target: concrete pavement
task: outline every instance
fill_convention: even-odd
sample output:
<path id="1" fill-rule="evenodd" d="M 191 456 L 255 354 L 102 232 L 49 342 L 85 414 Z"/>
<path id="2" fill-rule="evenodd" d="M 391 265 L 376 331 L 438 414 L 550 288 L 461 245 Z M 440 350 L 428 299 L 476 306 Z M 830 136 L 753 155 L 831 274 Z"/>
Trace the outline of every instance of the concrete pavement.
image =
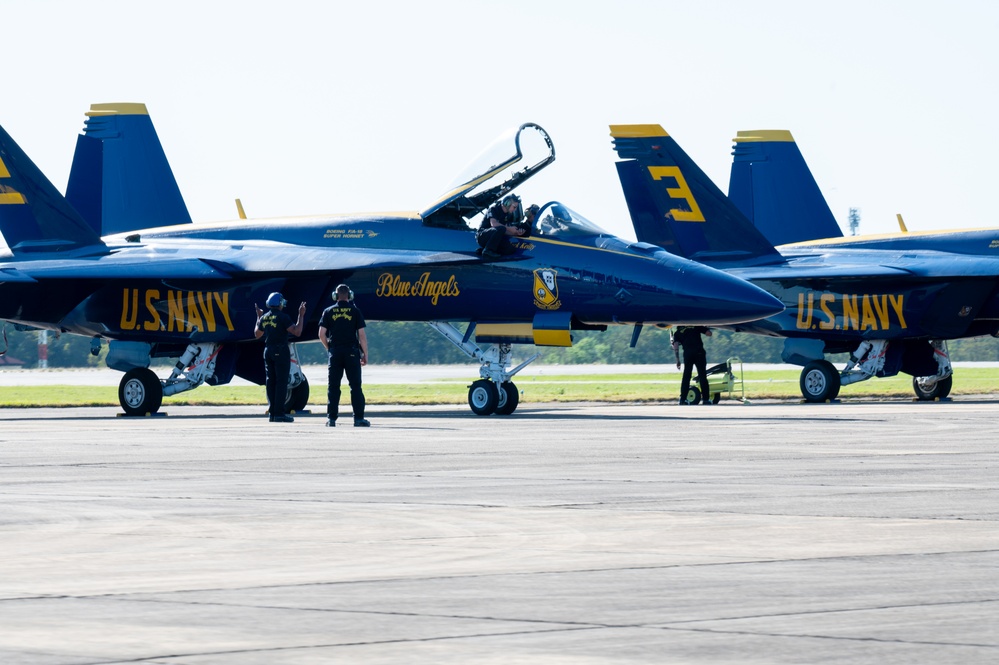
<path id="1" fill-rule="evenodd" d="M 259 407 L 168 407 L 165 418 L 117 418 L 118 408 L 0 410 L 0 662 L 50 665 L 132 663 L 208 664 L 319 663 L 979 663 L 999 661 L 999 470 L 996 401 L 964 398 L 950 403 L 734 404 L 704 407 L 522 404 L 514 416 L 478 418 L 463 407 L 372 407 L 370 429 L 324 428 L 321 416 L 300 417 L 291 425 L 270 424 L 257 415 Z"/>

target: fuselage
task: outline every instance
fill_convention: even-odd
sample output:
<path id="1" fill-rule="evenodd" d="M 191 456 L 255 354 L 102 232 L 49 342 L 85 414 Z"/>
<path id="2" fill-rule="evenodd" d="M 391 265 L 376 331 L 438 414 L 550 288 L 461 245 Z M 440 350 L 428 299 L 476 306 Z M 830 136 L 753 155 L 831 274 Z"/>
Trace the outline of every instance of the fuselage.
<path id="1" fill-rule="evenodd" d="M 830 350 L 846 350 L 865 339 L 951 339 L 997 334 L 999 328 L 999 236 L 995 229 L 948 233 L 898 234 L 889 236 L 822 240 L 778 247 L 779 260 L 752 266 L 731 267 L 715 261 L 714 266 L 746 279 L 780 299 L 786 308 L 783 312 L 758 322 L 731 326 L 735 330 L 788 337 L 823 339 Z"/>
<path id="2" fill-rule="evenodd" d="M 62 259 L 11 260 L 0 267 L 34 279 L 0 284 L 0 318 L 74 333 L 153 343 L 251 340 L 256 311 L 271 291 L 282 291 L 293 311 L 301 301 L 308 303 L 308 331 L 313 331 L 322 309 L 332 303 L 330 292 L 337 283 L 349 281 L 368 320 L 416 321 L 531 322 L 537 318 L 564 319 L 564 325 L 599 325 L 637 323 L 736 323 L 772 313 L 781 307 L 773 298 L 741 280 L 664 252 L 604 234 L 574 237 L 571 241 L 542 238 L 519 238 L 515 255 L 495 262 L 479 258 L 472 229 L 426 226 L 418 214 L 300 218 L 166 227 L 105 238 L 108 252 L 78 252 L 72 263 L 92 263 L 90 270 L 61 269 Z"/>

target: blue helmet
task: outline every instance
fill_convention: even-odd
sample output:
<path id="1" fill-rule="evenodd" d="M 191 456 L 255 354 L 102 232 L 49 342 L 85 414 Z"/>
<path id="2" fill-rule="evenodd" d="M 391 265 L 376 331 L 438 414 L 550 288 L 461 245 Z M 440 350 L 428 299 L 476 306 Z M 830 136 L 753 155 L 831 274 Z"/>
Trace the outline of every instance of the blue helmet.
<path id="1" fill-rule="evenodd" d="M 271 308 L 282 307 L 286 305 L 286 301 L 280 292 L 272 292 L 268 297 L 266 301 L 266 305 Z"/>

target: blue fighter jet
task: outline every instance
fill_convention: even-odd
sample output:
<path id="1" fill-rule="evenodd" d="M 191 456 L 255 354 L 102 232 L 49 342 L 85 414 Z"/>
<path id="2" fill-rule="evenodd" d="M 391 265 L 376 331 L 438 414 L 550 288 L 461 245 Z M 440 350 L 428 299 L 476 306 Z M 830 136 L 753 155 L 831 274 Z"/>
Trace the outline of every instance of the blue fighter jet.
<path id="1" fill-rule="evenodd" d="M 514 254 L 493 261 L 477 255 L 475 233 L 468 223 L 555 160 L 554 145 L 544 129 L 529 122 L 503 135 L 430 206 L 418 213 L 350 215 L 192 224 L 143 104 L 94 105 L 78 142 L 66 198 L 59 193 L 4 130 L 0 129 L 0 231 L 9 249 L 0 262 L 0 319 L 20 326 L 90 336 L 95 353 L 108 342 L 107 366 L 125 372 L 118 390 L 122 408 L 130 416 L 157 412 L 164 397 L 204 384 L 226 384 L 234 375 L 263 384 L 262 346 L 254 337 L 255 307 L 277 290 L 291 303 L 309 303 L 303 340 L 315 340 L 319 315 L 331 302 L 334 285 L 350 283 L 367 320 L 427 321 L 480 364 L 480 378 L 469 387 L 469 405 L 476 414 L 510 414 L 516 408 L 520 394 L 510 379 L 534 357 L 511 369 L 511 344 L 571 346 L 571 331 L 601 329 L 617 324 L 732 324 L 776 314 L 783 306 L 769 294 L 739 279 L 648 245 L 615 238 L 556 200 L 542 206 L 531 235 L 516 239 Z M 287 400 L 290 411 L 301 409 L 308 401 L 308 382 L 294 361 Z M 151 358 L 178 358 L 170 376 L 160 380 L 149 368 Z"/>
<path id="2" fill-rule="evenodd" d="M 913 388 L 918 400 L 946 398 L 952 388 L 952 371 L 945 340 L 999 334 L 999 228 L 949 233 L 899 235 L 812 240 L 825 234 L 836 236 L 835 223 L 802 160 L 790 152 L 788 132 L 746 132 L 738 137 L 730 192 L 740 207 L 724 195 L 660 125 L 612 125 L 614 147 L 621 160 L 616 165 L 638 239 L 746 279 L 781 299 L 787 308 L 781 313 L 758 321 L 721 326 L 732 330 L 785 338 L 783 361 L 802 366 L 800 389 L 806 401 L 829 401 L 837 396 L 842 385 L 903 372 L 913 376 Z M 839 372 L 824 356 L 849 352 L 849 362 Z M 785 151 L 784 155 L 766 155 L 755 142 Z M 775 247 L 769 238 L 780 238 L 790 243 Z M 757 227 L 743 212 L 753 214 Z"/>

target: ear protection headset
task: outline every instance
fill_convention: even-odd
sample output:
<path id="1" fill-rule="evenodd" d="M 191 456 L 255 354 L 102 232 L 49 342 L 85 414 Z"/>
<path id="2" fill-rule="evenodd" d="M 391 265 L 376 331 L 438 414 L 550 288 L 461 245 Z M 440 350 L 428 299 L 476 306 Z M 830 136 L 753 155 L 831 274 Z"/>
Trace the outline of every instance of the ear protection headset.
<path id="1" fill-rule="evenodd" d="M 334 300 L 338 300 L 338 294 L 342 291 L 346 290 L 348 294 L 348 300 L 353 302 L 354 298 L 354 294 L 348 285 L 344 284 L 340 284 L 333 290 L 332 296 Z"/>

